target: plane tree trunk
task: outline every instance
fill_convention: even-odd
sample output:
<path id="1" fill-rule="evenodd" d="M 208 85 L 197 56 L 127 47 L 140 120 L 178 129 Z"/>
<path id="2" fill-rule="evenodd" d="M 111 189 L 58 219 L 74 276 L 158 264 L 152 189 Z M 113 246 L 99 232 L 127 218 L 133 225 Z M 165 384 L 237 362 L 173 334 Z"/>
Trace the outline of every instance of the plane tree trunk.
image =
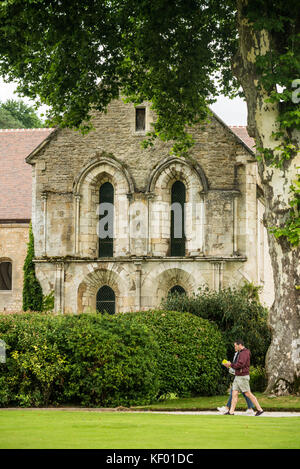
<path id="1" fill-rule="evenodd" d="M 300 247 L 292 247 L 285 237 L 276 238 L 268 231 L 269 250 L 273 269 L 275 293 L 275 298 L 269 314 L 269 322 L 272 333 L 272 341 L 266 357 L 266 366 L 268 381 L 266 392 L 281 395 L 299 392 L 300 370 L 300 290 L 295 287 L 300 284 Z M 278 105 L 264 102 L 268 95 L 262 86 L 258 86 L 259 77 L 255 64 L 256 55 L 264 55 L 271 48 L 272 38 L 267 31 L 254 31 L 242 12 L 242 6 L 248 0 L 238 0 L 239 49 L 233 61 L 233 72 L 242 86 L 246 97 L 248 108 L 248 134 L 255 138 L 258 146 L 267 149 L 274 149 L 280 142 L 274 140 L 271 135 L 273 131 L 278 130 Z M 284 225 L 288 216 L 291 196 L 290 187 L 297 177 L 297 169 L 300 165 L 300 155 L 299 151 L 294 158 L 285 161 L 282 168 L 273 167 L 264 157 L 258 163 L 259 173 L 264 191 L 265 203 L 265 214 L 264 223 L 267 228 Z M 299 149 L 300 143 L 300 131 L 294 131 L 289 137 Z"/>

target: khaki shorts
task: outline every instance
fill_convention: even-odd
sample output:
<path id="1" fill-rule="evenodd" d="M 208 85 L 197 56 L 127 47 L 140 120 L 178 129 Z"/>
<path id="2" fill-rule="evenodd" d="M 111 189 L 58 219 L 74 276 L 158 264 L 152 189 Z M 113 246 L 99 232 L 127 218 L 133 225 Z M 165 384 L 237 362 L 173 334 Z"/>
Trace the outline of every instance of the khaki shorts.
<path id="1" fill-rule="evenodd" d="M 250 392 L 250 376 L 248 375 L 244 376 L 235 376 L 235 378 L 233 382 L 232 389 L 233 390 L 241 392 Z"/>

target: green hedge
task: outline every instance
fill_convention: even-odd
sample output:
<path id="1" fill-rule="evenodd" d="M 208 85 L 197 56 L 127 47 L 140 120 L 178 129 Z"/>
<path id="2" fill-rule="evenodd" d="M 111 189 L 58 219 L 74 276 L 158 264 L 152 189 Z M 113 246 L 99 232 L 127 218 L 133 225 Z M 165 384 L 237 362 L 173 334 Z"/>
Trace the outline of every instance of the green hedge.
<path id="1" fill-rule="evenodd" d="M 187 313 L 151 311 L 121 314 L 113 316 L 97 314 L 59 315 L 48 313 L 29 313 L 0 316 L 0 337 L 7 345 L 7 354 L 6 363 L 0 363 L 0 405 L 33 406 L 64 405 L 68 403 L 75 405 L 92 406 L 124 406 L 149 404 L 160 396 L 171 392 L 181 396 L 195 394 L 210 395 L 223 392 L 227 374 L 221 364 L 226 352 L 221 335 L 216 326 L 208 321 Z"/>
<path id="2" fill-rule="evenodd" d="M 6 363 L 0 365 L 0 406 L 12 405 L 29 406 L 56 405 L 69 402 L 86 406 L 106 406 L 147 404 L 153 401 L 158 392 L 157 364 L 158 347 L 152 336 L 145 327 L 132 321 L 129 325 L 121 316 L 116 318 L 94 314 L 56 316 L 49 314 L 27 313 L 23 315 L 0 316 L 0 337 L 7 345 L 7 356 Z"/>
<path id="3" fill-rule="evenodd" d="M 159 391 L 160 395 L 175 393 L 179 396 L 220 394 L 225 391 L 228 375 L 221 364 L 222 360 L 225 356 L 226 350 L 222 336 L 216 325 L 206 320 L 187 313 L 168 311 L 150 311 L 146 312 L 127 313 L 123 315 L 126 320 L 145 325 L 152 331 L 159 346 L 158 364 Z"/>
<path id="4" fill-rule="evenodd" d="M 223 335 L 227 350 L 226 356 L 230 361 L 234 354 L 233 341 L 239 338 L 244 340 L 246 346 L 251 350 L 251 365 L 256 366 L 264 366 L 265 362 L 265 356 L 271 341 L 271 335 L 267 321 L 268 313 L 267 309 L 260 304 L 257 294 L 257 288 L 250 284 L 240 288 L 229 288 L 218 291 L 210 290 L 206 288 L 199 289 L 198 293 L 191 296 L 175 294 L 171 295 L 162 302 L 161 309 L 189 312 L 197 316 L 213 321 L 217 324 Z"/>

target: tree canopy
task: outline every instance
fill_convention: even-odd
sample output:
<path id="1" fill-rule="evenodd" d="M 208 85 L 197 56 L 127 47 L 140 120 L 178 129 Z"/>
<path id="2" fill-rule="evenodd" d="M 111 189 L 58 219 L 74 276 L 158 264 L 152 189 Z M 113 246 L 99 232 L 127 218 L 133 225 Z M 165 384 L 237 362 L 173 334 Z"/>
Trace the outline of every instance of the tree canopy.
<path id="1" fill-rule="evenodd" d="M 0 5 L 1 33 L 3 40 L 0 46 L 1 72 L 9 79 L 18 79 L 20 92 L 51 106 L 50 116 L 55 124 L 63 126 L 85 127 L 90 114 L 91 107 L 103 111 L 111 100 L 118 97 L 120 92 L 136 103 L 146 100 L 151 101 L 158 117 L 154 133 L 162 137 L 189 142 L 183 129 L 186 123 L 194 123 L 205 117 L 208 103 L 218 94 L 216 76 L 226 78 L 226 89 L 237 83 L 230 71 L 230 59 L 236 48 L 235 13 L 232 2 L 188 0 L 165 1 L 115 0 L 97 0 L 90 2 L 70 1 L 66 2 L 38 0 L 31 1 L 9 0 Z"/>
<path id="2" fill-rule="evenodd" d="M 228 0 L 220 2 L 216 0 L 96 0 L 90 2 L 48 0 L 7 0 L 0 4 L 1 35 L 3 39 L 0 44 L 0 73 L 8 79 L 18 79 L 20 92 L 49 106 L 49 124 L 79 128 L 85 131 L 91 127 L 89 123 L 92 109 L 104 111 L 111 100 L 122 94 L 135 103 L 150 101 L 158 117 L 144 145 L 152 145 L 156 137 L 174 142 L 173 151 L 178 155 L 187 154 L 193 142 L 185 127 L 207 118 L 208 106 L 220 92 L 231 97 L 244 92 L 247 99 L 249 116 L 248 127 L 251 135 L 257 138 L 248 91 L 246 85 L 241 92 L 240 70 L 245 66 L 237 58 L 238 46 L 243 37 L 238 25 L 247 20 L 255 34 L 264 33 L 269 46 L 263 51 L 254 43 L 256 87 L 265 89 L 269 103 L 277 103 L 280 109 L 277 128 L 273 132 L 273 138 L 279 142 L 274 149 L 257 142 L 257 148 L 268 165 L 282 166 L 297 154 L 299 147 L 292 136 L 292 131 L 300 129 L 300 111 L 298 106 L 300 93 L 300 11 L 298 0 Z M 298 245 L 300 240 L 299 201 L 299 181 L 291 181 L 290 217 L 285 227 L 273 232 L 278 236 L 286 236 L 291 244 Z"/>
<path id="3" fill-rule="evenodd" d="M 21 100 L 8 99 L 6 102 L 2 103 L 0 101 L 0 128 L 39 128 L 44 127 L 44 124 L 38 116 L 35 111 L 33 107 L 26 104 Z"/>
<path id="4" fill-rule="evenodd" d="M 164 139 L 174 139 L 177 144 L 174 151 L 181 152 L 188 149 L 191 143 L 184 126 L 200 121 L 207 115 L 207 105 L 221 92 L 231 96 L 238 92 L 239 84 L 232 72 L 232 60 L 237 51 L 238 35 L 236 14 L 239 2 L 231 0 L 221 2 L 214 0 L 155 0 L 151 1 L 131 0 L 95 0 L 91 2 L 47 0 L 9 0 L 1 3 L 0 12 L 2 40 L 0 46 L 0 71 L 9 79 L 19 79 L 19 91 L 50 106 L 49 116 L 56 125 L 86 128 L 92 107 L 103 112 L 111 100 L 123 94 L 136 103 L 146 100 L 150 101 L 158 116 L 152 137 L 159 136 Z M 266 88 L 272 100 L 279 100 L 287 105 L 292 93 L 292 81 L 299 77 L 299 6 L 297 0 L 279 1 L 252 0 L 244 3 L 245 14 L 257 30 L 264 29 L 272 33 L 273 44 L 270 51 L 257 59 L 257 68 L 260 85 Z M 282 125 L 299 125 L 299 108 L 290 111 L 286 108 L 281 118 Z M 277 86 L 285 87 L 278 97 Z"/>
<path id="5" fill-rule="evenodd" d="M 19 81 L 19 92 L 50 106 L 49 115 L 51 125 L 78 128 L 86 132 L 91 126 L 92 110 L 105 111 L 111 100 L 122 96 L 136 104 L 149 100 L 157 117 L 145 145 L 153 145 L 155 138 L 174 141 L 173 152 L 177 155 L 187 155 L 193 142 L 187 130 L 189 126 L 206 119 L 209 114 L 208 106 L 220 92 L 231 97 L 243 92 L 248 105 L 248 132 L 256 141 L 259 172 L 263 186 L 266 204 L 265 223 L 275 236 L 269 236 L 270 249 L 275 281 L 275 299 L 271 324 L 275 332 L 268 360 L 271 386 L 278 382 L 284 391 L 300 373 L 299 360 L 292 358 L 299 356 L 299 300 L 296 289 L 300 282 L 299 274 L 300 214 L 300 108 L 300 17 L 299 0 L 154 0 L 93 0 L 85 3 L 80 0 L 5 0 L 0 3 L 0 72 L 8 81 L 13 79 Z M 293 351 L 282 360 L 292 343 Z M 276 366 L 279 360 L 285 363 L 281 366 Z"/>
<path id="6" fill-rule="evenodd" d="M 7 110 L 0 105 L 0 127 L 1 129 L 20 128 L 24 128 L 24 125 L 17 119 Z"/>

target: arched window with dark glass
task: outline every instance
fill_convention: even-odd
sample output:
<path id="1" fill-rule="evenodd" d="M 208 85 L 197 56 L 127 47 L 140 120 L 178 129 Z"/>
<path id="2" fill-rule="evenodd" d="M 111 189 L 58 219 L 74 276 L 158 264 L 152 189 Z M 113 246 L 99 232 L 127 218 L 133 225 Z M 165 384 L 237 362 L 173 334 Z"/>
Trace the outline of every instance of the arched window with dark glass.
<path id="1" fill-rule="evenodd" d="M 2 290 L 7 291 L 12 290 L 12 263 L 8 261 L 0 261 L 0 290 Z"/>
<path id="2" fill-rule="evenodd" d="M 184 184 L 180 181 L 176 181 L 172 186 L 171 193 L 171 256 L 185 256 L 185 209 L 186 189 Z"/>
<path id="3" fill-rule="evenodd" d="M 105 285 L 98 290 L 96 300 L 96 308 L 97 312 L 103 313 L 107 313 L 112 315 L 115 314 L 115 294 L 113 290 L 109 286 Z"/>
<path id="4" fill-rule="evenodd" d="M 114 189 L 111 183 L 107 182 L 101 185 L 99 192 L 99 227 L 98 231 L 99 241 L 99 257 L 113 257 L 113 250 L 114 220 Z"/>
<path id="5" fill-rule="evenodd" d="M 185 289 L 181 286 L 180 285 L 176 285 L 172 287 L 169 291 L 169 295 L 173 294 L 177 294 L 181 295 L 186 294 L 186 293 Z"/>

